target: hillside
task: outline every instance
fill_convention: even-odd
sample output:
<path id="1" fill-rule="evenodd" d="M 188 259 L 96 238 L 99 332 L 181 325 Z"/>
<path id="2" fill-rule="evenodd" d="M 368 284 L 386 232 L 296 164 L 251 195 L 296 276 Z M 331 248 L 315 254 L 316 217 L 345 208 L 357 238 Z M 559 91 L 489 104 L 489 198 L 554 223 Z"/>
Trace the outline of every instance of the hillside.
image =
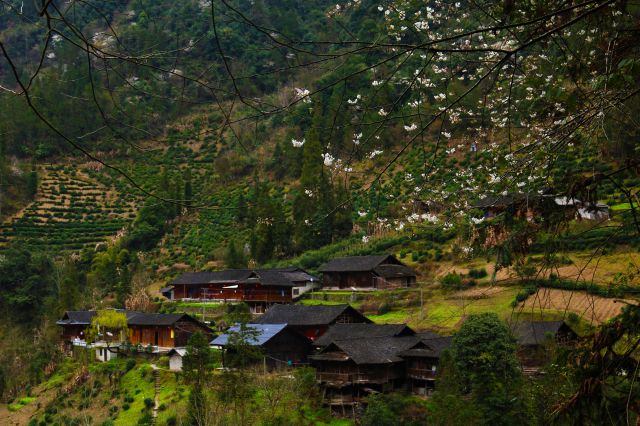
<path id="1" fill-rule="evenodd" d="M 526 2 L 442 1 L 150 0 L 6 2 L 0 4 L 0 423 L 76 425 L 360 425 L 364 426 L 486 424 L 632 424 L 640 412 L 638 364 L 640 343 L 640 126 L 640 10 L 635 3 L 615 0 Z M 377 324 L 407 324 L 421 335 L 396 346 L 353 343 L 354 353 L 336 344 L 323 361 L 349 363 L 349 369 L 323 372 L 350 385 L 318 384 L 317 359 L 273 358 L 288 370 L 267 373 L 267 359 L 245 370 L 252 351 L 244 336 L 233 350 L 241 362 L 224 369 L 207 335 L 247 321 L 275 300 L 307 305 L 349 304 Z M 299 290 L 275 289 L 261 306 L 189 299 L 202 293 L 189 291 L 187 300 L 167 301 L 160 290 L 185 271 L 245 270 L 248 283 L 217 284 L 221 300 L 244 284 L 262 286 L 261 270 L 297 266 L 312 286 L 320 276 L 321 265 L 337 257 L 390 254 L 412 269 L 407 288 L 317 288 L 296 300 Z M 110 308 L 154 314 L 189 313 L 152 318 L 186 318 L 206 333 L 190 340 L 184 375 L 168 371 L 168 358 L 151 355 L 160 341 L 185 347 L 184 330 L 150 324 L 145 347 L 108 362 L 90 362 L 82 350 L 73 357 L 61 347 L 59 321 L 67 311 L 96 311 L 80 321 L 82 341 L 135 341 L 128 315 Z M 524 321 L 563 324 L 536 342 L 540 365 L 530 370 L 512 325 Z M 386 379 L 360 383 L 359 355 L 375 347 Z M 448 341 L 447 349 L 423 337 L 434 333 Z M 408 370 L 423 371 L 410 379 Z"/>

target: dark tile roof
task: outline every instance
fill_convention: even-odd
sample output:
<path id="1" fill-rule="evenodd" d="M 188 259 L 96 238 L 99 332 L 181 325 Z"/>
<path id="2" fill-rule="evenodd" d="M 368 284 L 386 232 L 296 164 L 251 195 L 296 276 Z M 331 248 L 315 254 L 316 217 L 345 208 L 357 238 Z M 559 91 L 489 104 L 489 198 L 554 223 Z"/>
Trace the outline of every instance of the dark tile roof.
<path id="1" fill-rule="evenodd" d="M 86 310 L 84 311 L 66 311 L 61 320 L 57 320 L 56 324 L 61 325 L 89 325 L 92 319 L 96 314 L 97 311 L 93 310 Z M 134 315 L 138 314 L 139 312 L 122 309 L 115 309 L 115 311 L 125 313 L 128 319 Z"/>
<path id="2" fill-rule="evenodd" d="M 119 309 L 115 310 L 124 313 L 127 317 L 127 321 L 128 325 L 151 325 L 168 326 L 174 324 L 180 320 L 184 319 L 196 322 L 200 324 L 204 327 L 206 326 L 187 314 L 170 314 L 148 313 Z M 96 310 L 90 310 L 86 311 L 67 311 L 61 320 L 57 321 L 56 324 L 61 325 L 89 325 L 92 319 L 96 314 Z"/>
<path id="3" fill-rule="evenodd" d="M 286 328 L 288 324 L 246 324 L 247 328 L 251 329 L 255 335 L 252 335 L 250 339 L 247 339 L 247 343 L 252 346 L 261 346 L 266 343 Z M 212 345 L 221 346 L 227 346 L 229 338 L 228 332 L 217 337 L 209 343 Z M 238 333 L 240 330 L 240 326 L 236 325 L 229 328 L 229 331 Z"/>
<path id="4" fill-rule="evenodd" d="M 353 323 L 349 324 L 332 324 L 327 331 L 313 343 L 317 346 L 326 346 L 335 341 L 340 340 L 346 340 L 373 337 L 384 337 L 414 335 L 416 333 L 405 324 L 381 324 L 359 323 Z"/>
<path id="5" fill-rule="evenodd" d="M 168 326 L 174 324 L 180 320 L 185 319 L 189 320 L 196 321 L 195 319 L 186 314 L 169 314 L 149 313 L 145 313 L 137 312 L 129 317 L 128 318 L 128 325 L 151 325 Z"/>
<path id="6" fill-rule="evenodd" d="M 206 284 L 220 282 L 234 282 L 247 279 L 252 275 L 252 270 L 246 269 L 229 269 L 231 270 L 218 271 L 196 272 L 185 272 L 169 283 L 175 285 L 177 284 L 183 285 Z"/>
<path id="7" fill-rule="evenodd" d="M 415 277 L 416 273 L 413 269 L 405 265 L 379 265 L 374 269 L 374 273 L 379 276 L 385 278 Z"/>
<path id="8" fill-rule="evenodd" d="M 444 350 L 449 348 L 452 342 L 453 336 L 439 336 L 433 337 L 422 338 L 422 342 L 424 343 L 432 349 L 435 357 L 439 358 Z"/>
<path id="9" fill-rule="evenodd" d="M 261 285 L 268 286 L 284 286 L 295 287 L 310 281 L 318 281 L 314 277 L 302 270 L 295 268 L 290 268 L 288 269 L 261 269 L 255 271 L 255 278 Z"/>
<path id="10" fill-rule="evenodd" d="M 571 328 L 563 321 L 521 321 L 513 324 L 511 328 L 512 333 L 517 340 L 518 344 L 523 346 L 532 345 L 538 345 L 544 343 L 547 333 L 550 333 L 554 338 L 560 330 L 565 327 L 572 332 Z"/>
<path id="11" fill-rule="evenodd" d="M 404 361 L 398 354 L 411 348 L 421 340 L 416 336 L 403 336 L 401 337 L 377 337 L 347 340 L 339 340 L 332 343 L 323 349 L 319 354 L 311 356 L 311 359 L 318 360 L 322 360 L 339 359 L 341 353 L 346 354 L 346 359 L 350 359 L 357 364 L 388 364 Z"/>
<path id="12" fill-rule="evenodd" d="M 372 322 L 347 304 L 333 305 L 290 305 L 276 304 L 269 309 L 266 313 L 256 320 L 256 323 L 267 324 L 272 324 L 285 323 L 296 326 L 329 325 L 345 312 L 350 312 L 355 315 L 361 317 L 361 322 Z"/>
<path id="13" fill-rule="evenodd" d="M 288 268 L 268 269 L 233 269 L 221 271 L 203 272 L 190 272 L 184 273 L 169 283 L 171 285 L 198 285 L 214 283 L 259 283 L 266 286 L 287 286 L 292 287 L 297 286 L 308 281 L 317 281 L 314 277 L 299 268 L 292 267 Z"/>
<path id="14" fill-rule="evenodd" d="M 342 257 L 333 259 L 319 267 L 318 271 L 323 272 L 359 272 L 372 271 L 377 267 L 383 264 L 402 264 L 396 258 L 388 254 L 383 255 L 359 256 Z"/>

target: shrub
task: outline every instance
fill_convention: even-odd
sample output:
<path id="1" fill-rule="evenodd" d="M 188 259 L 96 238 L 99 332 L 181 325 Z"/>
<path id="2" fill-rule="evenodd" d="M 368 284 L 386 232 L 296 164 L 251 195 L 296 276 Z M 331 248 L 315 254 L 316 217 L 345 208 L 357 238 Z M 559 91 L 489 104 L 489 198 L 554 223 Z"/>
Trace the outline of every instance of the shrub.
<path id="1" fill-rule="evenodd" d="M 448 289 L 457 289 L 461 288 L 462 284 L 462 279 L 460 275 L 454 272 L 450 272 L 439 280 L 443 288 Z"/>
<path id="2" fill-rule="evenodd" d="M 129 410 L 130 406 L 128 403 L 124 403 L 122 406 L 122 410 L 125 411 Z"/>
<path id="3" fill-rule="evenodd" d="M 391 311 L 392 307 L 392 305 L 388 303 L 384 302 L 377 310 L 377 314 L 379 315 L 383 315 Z"/>
<path id="4" fill-rule="evenodd" d="M 485 277 L 488 275 L 486 269 L 484 268 L 481 268 L 477 269 L 471 269 L 469 272 L 469 277 L 476 279 L 480 279 Z"/>
<path id="5" fill-rule="evenodd" d="M 154 404 L 154 400 L 150 398 L 145 398 L 144 400 L 144 404 L 146 408 L 151 409 L 149 408 L 153 408 Z"/>
<path id="6" fill-rule="evenodd" d="M 577 324 L 579 321 L 579 315 L 574 312 L 569 312 L 567 318 L 568 322 L 572 324 Z"/>
<path id="7" fill-rule="evenodd" d="M 166 425 L 169 426 L 176 426 L 177 424 L 177 419 L 175 415 L 168 417 L 166 421 Z"/>
<path id="8" fill-rule="evenodd" d="M 131 370 L 135 367 L 136 363 L 136 362 L 134 358 L 129 358 L 126 363 L 126 370 L 127 372 Z"/>

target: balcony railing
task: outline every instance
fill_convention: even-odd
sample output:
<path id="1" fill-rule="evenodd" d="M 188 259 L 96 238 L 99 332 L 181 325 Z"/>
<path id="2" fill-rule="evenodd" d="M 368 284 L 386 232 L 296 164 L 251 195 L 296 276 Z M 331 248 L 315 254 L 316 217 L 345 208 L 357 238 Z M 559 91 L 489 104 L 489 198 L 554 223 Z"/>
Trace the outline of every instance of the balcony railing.
<path id="1" fill-rule="evenodd" d="M 370 373 L 348 373 L 326 372 L 317 372 L 317 378 L 320 382 L 341 383 L 384 383 L 390 380 L 398 377 L 398 375 L 393 373 L 380 374 Z"/>
<path id="2" fill-rule="evenodd" d="M 412 378 L 421 379 L 435 379 L 436 375 L 436 372 L 430 369 L 414 368 L 411 368 L 407 369 L 407 375 Z"/>

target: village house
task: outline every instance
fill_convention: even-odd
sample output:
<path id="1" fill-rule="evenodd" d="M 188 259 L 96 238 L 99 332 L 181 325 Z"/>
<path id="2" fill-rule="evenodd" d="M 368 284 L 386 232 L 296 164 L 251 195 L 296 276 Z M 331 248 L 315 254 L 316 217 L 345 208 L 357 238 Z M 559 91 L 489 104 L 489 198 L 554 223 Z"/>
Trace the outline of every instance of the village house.
<path id="1" fill-rule="evenodd" d="M 405 351 L 399 352 L 399 356 L 404 359 L 406 363 L 405 367 L 408 391 L 415 394 L 424 396 L 430 394 L 435 388 L 435 383 L 438 365 L 443 351 L 451 346 L 452 336 L 432 336 L 420 333 L 422 339 L 413 346 Z"/>
<path id="2" fill-rule="evenodd" d="M 334 341 L 341 340 L 358 339 L 372 337 L 388 337 L 409 336 L 416 335 L 415 331 L 405 324 L 385 324 L 363 323 L 338 323 L 330 326 L 327 331 L 313 342 L 314 346 L 320 348 L 326 347 Z"/>
<path id="3" fill-rule="evenodd" d="M 231 336 L 235 333 L 238 339 L 244 339 L 244 343 L 259 349 L 259 357 L 265 368 L 271 370 L 307 364 L 307 358 L 312 348 L 310 340 L 291 328 L 286 324 L 246 324 L 243 334 L 240 325 L 232 326 L 226 333 L 217 337 L 210 343 L 212 347 L 223 351 L 223 367 L 236 367 L 233 358 L 235 353 Z M 254 362 L 259 361 L 255 358 Z"/>
<path id="4" fill-rule="evenodd" d="M 102 361 L 107 361 L 117 356 L 120 351 L 116 349 L 125 344 L 130 346 L 150 348 L 151 352 L 160 354 L 168 352 L 172 348 L 185 346 L 190 336 L 198 331 L 209 337 L 213 335 L 212 330 L 188 314 L 169 314 L 147 313 L 120 309 L 116 311 L 126 314 L 127 319 L 128 335 L 121 339 L 111 336 L 115 342 L 108 343 L 103 339 L 98 339 L 90 345 L 86 342 L 86 331 L 97 311 L 67 311 L 57 323 L 62 329 L 62 338 L 68 350 L 75 346 L 86 347 L 90 346 L 96 349 L 96 358 Z"/>
<path id="5" fill-rule="evenodd" d="M 426 396 L 434 387 L 438 362 L 443 350 L 451 345 L 451 336 L 443 337 L 431 332 L 417 333 L 405 326 L 393 325 L 388 327 L 372 325 L 358 325 L 352 329 L 354 334 L 345 333 L 348 327 L 336 327 L 336 332 L 329 331 L 315 344 L 321 348 L 309 358 L 317 372 L 317 378 L 323 389 L 324 396 L 328 405 L 342 408 L 352 406 L 360 402 L 362 397 L 376 392 L 407 391 Z M 329 342 L 332 335 L 336 338 Z M 369 335 L 365 337 L 367 330 Z"/>
<path id="6" fill-rule="evenodd" d="M 355 256 L 336 258 L 322 265 L 319 270 L 322 274 L 322 287 L 326 289 L 338 289 L 365 290 L 399 288 L 415 286 L 417 274 L 413 269 L 404 264 L 392 255 L 387 255 Z"/>
<path id="7" fill-rule="evenodd" d="M 549 361 L 552 355 L 554 346 L 565 346 L 574 343 L 578 338 L 578 336 L 569 325 L 562 321 L 522 321 L 512 324 L 511 329 L 513 335 L 517 340 L 517 356 L 525 373 L 535 373 Z"/>
<path id="8" fill-rule="evenodd" d="M 261 324 L 286 324 L 294 330 L 303 335 L 312 341 L 314 341 L 325 333 L 331 325 L 343 323 L 372 323 L 369 319 L 348 304 L 341 304 L 339 305 L 274 305 L 264 314 L 256 319 L 255 322 Z"/>
<path id="9" fill-rule="evenodd" d="M 193 299 L 226 302 L 246 302 L 254 313 L 264 312 L 269 306 L 275 303 L 290 303 L 319 285 L 315 278 L 306 272 L 298 268 L 283 268 L 279 269 L 237 269 L 207 272 L 185 272 L 160 291 L 165 297 L 171 300 Z"/>
<path id="10" fill-rule="evenodd" d="M 562 214 L 566 219 L 589 220 L 605 220 L 610 218 L 609 208 L 606 204 L 585 202 L 571 197 L 532 193 L 508 193 L 504 195 L 484 197 L 470 207 L 482 210 L 484 218 L 492 218 L 504 213 L 508 213 L 514 217 L 525 218 L 530 221 L 538 217 L 543 217 L 552 214 Z"/>

